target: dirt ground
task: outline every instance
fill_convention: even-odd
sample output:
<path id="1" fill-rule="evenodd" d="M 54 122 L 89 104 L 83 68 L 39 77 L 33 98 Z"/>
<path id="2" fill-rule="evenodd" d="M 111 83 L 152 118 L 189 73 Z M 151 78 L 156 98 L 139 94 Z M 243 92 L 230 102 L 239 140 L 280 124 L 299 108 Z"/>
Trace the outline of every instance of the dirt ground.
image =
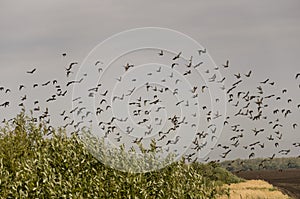
<path id="1" fill-rule="evenodd" d="M 279 189 L 283 192 L 296 199 L 300 199 L 300 169 L 290 169 L 288 170 L 271 170 L 251 171 L 246 171 L 235 173 L 234 174 L 238 176 L 248 180 L 257 179 L 265 180 Z"/>

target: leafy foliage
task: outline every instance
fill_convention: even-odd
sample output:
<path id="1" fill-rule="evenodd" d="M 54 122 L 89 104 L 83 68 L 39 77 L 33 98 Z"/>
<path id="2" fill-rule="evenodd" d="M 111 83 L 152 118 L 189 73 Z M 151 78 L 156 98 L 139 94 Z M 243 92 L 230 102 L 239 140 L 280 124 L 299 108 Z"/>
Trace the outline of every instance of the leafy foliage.
<path id="1" fill-rule="evenodd" d="M 45 135 L 49 134 L 49 129 L 44 123 L 38 123 L 21 113 L 11 123 L 7 123 L 0 131 L 0 197 L 3 198 L 214 198 L 228 191 L 221 188 L 224 183 L 240 182 L 238 178 L 221 168 L 215 163 L 211 163 L 206 165 L 198 163 L 185 164 L 183 160 L 172 164 L 160 170 L 146 173 L 138 173 L 122 172 L 108 167 L 97 160 L 90 154 L 79 140 L 77 136 L 67 136 L 64 129 L 59 129 L 55 131 L 51 130 L 52 136 L 48 137 Z"/>

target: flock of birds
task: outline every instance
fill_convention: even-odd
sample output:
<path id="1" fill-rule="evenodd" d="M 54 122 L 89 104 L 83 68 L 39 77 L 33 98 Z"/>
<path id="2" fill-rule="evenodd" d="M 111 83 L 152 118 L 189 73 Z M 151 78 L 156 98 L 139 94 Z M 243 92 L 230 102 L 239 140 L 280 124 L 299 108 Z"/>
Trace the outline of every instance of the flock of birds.
<path id="1" fill-rule="evenodd" d="M 288 89 L 278 90 L 277 84 L 268 77 L 255 85 L 251 79 L 254 73 L 250 70 L 245 73 L 238 72 L 226 77 L 217 76 L 217 72 L 226 72 L 230 67 L 229 59 L 220 66 L 212 68 L 205 68 L 205 62 L 194 63 L 192 56 L 188 61 L 183 58 L 182 51 L 167 59 L 171 61 L 169 66 L 157 66 L 146 70 L 146 77 L 160 82 L 155 84 L 150 81 L 141 83 L 138 75 L 127 78 L 129 90 L 122 86 L 128 72 L 139 69 L 134 63 L 125 63 L 117 69 L 121 72 L 114 76 L 108 76 L 119 84 L 118 95 L 112 95 L 112 88 L 105 87 L 105 82 L 99 82 L 92 87 L 86 88 L 86 97 L 100 100 L 95 102 L 94 110 L 87 108 L 83 96 L 72 96 L 73 106 L 71 110 L 62 110 L 58 115 L 62 123 L 61 126 L 68 129 L 73 133 L 79 134 L 86 125 L 93 122 L 92 116 L 100 118 L 95 125 L 103 132 L 103 137 L 111 140 L 115 143 L 128 143 L 132 145 L 138 145 L 148 138 L 155 138 L 158 150 L 163 148 L 166 152 L 178 152 L 178 144 L 185 138 L 185 134 L 193 134 L 190 136 L 191 144 L 182 141 L 182 146 L 186 151 L 183 155 L 188 162 L 200 161 L 198 155 L 209 142 L 218 142 L 211 150 L 222 150 L 216 159 L 206 156 L 205 161 L 219 161 L 227 159 L 233 151 L 247 154 L 248 158 L 255 158 L 263 150 L 273 151 L 268 158 L 272 159 L 279 155 L 288 155 L 293 150 L 300 149 L 300 140 L 294 140 L 290 148 L 283 148 L 281 143 L 285 136 L 299 133 L 298 124 L 293 115 L 300 111 L 300 102 L 288 97 Z M 73 87 L 83 85 L 89 74 L 85 73 L 73 79 L 80 65 L 78 62 L 70 62 L 64 70 L 66 79 L 62 81 L 55 79 L 43 81 L 29 85 L 19 84 L 16 89 L 0 84 L 0 107 L 1 117 L 5 116 L 5 112 L 11 107 L 16 105 L 25 110 L 25 105 L 31 95 L 25 90 L 41 88 L 49 90 L 49 97 L 42 102 L 35 96 L 30 108 L 36 122 L 45 122 L 48 126 L 49 136 L 55 129 L 51 116 L 56 118 L 50 112 L 49 106 L 61 98 L 71 97 Z M 187 78 L 200 68 L 209 77 L 203 82 L 211 82 L 221 85 L 217 88 L 224 93 L 227 110 L 227 114 L 219 110 L 212 110 L 208 104 L 202 104 L 201 97 L 211 92 L 208 84 L 193 84 L 188 87 L 179 85 L 184 83 L 183 78 Z M 217 125 L 213 122 L 222 118 L 222 134 L 227 134 L 227 140 L 217 140 L 221 136 L 216 135 Z M 96 60 L 92 66 L 99 75 L 103 74 L 106 70 L 103 61 Z M 8 101 L 6 96 L 13 92 L 21 94 L 20 100 Z M 27 76 L 38 76 L 38 67 L 26 71 Z M 155 56 L 162 57 L 167 56 L 167 52 L 163 50 L 157 50 Z M 300 73 L 296 73 L 294 79 L 300 90 Z M 125 106 L 129 111 L 129 116 L 118 112 Z M 198 56 L 206 56 L 206 49 L 198 50 Z M 199 130 L 198 122 L 208 124 L 204 129 Z M 3 117 L 2 124 L 14 121 Z M 214 103 L 222 101 L 219 97 L 213 99 Z M 63 60 L 67 58 L 67 53 L 62 53 Z M 172 82 L 172 87 L 165 86 L 168 82 Z M 181 127 L 185 133 L 177 133 Z M 200 109 L 201 115 L 196 111 L 196 107 Z M 179 60 L 184 60 L 184 66 Z M 188 96 L 180 99 L 178 96 Z M 50 88 L 55 90 L 52 94 Z M 181 109 L 185 114 L 180 114 Z"/>

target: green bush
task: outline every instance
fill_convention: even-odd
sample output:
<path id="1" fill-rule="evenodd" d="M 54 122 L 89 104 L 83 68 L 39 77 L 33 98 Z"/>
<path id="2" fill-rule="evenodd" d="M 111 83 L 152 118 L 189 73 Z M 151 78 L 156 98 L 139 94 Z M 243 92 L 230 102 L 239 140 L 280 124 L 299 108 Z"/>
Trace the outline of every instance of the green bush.
<path id="1" fill-rule="evenodd" d="M 64 129 L 60 129 L 53 131 L 51 137 L 45 136 L 50 133 L 48 127 L 42 123 L 38 123 L 21 113 L 11 123 L 7 123 L 0 131 L 0 197 L 3 198 L 214 198 L 219 194 L 223 193 L 221 186 L 225 183 L 236 182 L 239 180 L 214 163 L 205 165 L 199 163 L 185 164 L 183 160 L 172 164 L 160 170 L 146 173 L 136 173 L 122 172 L 108 167 L 97 160 L 86 150 L 84 146 L 75 135 L 71 136 L 67 136 Z"/>

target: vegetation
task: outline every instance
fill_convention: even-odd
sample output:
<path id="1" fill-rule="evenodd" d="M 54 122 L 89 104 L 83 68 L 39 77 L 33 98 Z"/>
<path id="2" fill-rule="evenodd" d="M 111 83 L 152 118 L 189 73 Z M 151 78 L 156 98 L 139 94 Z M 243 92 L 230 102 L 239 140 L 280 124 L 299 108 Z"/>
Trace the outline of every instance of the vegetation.
<path id="1" fill-rule="evenodd" d="M 67 136 L 64 129 L 53 130 L 49 128 L 42 122 L 38 123 L 31 118 L 24 115 L 24 113 L 20 113 L 15 119 L 1 128 L 0 135 L 0 197 L 3 198 L 215 198 L 220 195 L 228 193 L 228 188 L 223 188 L 224 184 L 239 182 L 242 181 L 215 163 L 204 164 L 194 163 L 188 165 L 184 163 L 184 160 L 174 163 L 160 170 L 146 173 L 138 173 L 122 172 L 106 166 L 94 158 L 85 148 L 77 136 Z M 47 137 L 48 133 L 52 133 L 52 137 Z"/>
<path id="2" fill-rule="evenodd" d="M 290 197 L 284 194 L 270 184 L 265 181 L 259 180 L 249 180 L 249 181 L 238 183 L 237 184 L 225 185 L 224 186 L 229 188 L 230 190 L 229 195 L 230 193 L 230 199 L 236 199 L 247 198 L 251 199 L 266 198 L 287 199 L 290 199 Z M 219 197 L 219 199 L 227 199 L 228 197 L 224 195 Z"/>
<path id="3" fill-rule="evenodd" d="M 260 158 L 245 160 L 238 159 L 233 161 L 225 161 L 220 163 L 222 167 L 232 172 L 240 171 L 259 170 L 265 170 L 263 169 L 270 170 L 291 169 L 300 169 L 300 158 L 298 157 L 292 157 L 288 158 L 284 158 L 264 159 Z"/>

